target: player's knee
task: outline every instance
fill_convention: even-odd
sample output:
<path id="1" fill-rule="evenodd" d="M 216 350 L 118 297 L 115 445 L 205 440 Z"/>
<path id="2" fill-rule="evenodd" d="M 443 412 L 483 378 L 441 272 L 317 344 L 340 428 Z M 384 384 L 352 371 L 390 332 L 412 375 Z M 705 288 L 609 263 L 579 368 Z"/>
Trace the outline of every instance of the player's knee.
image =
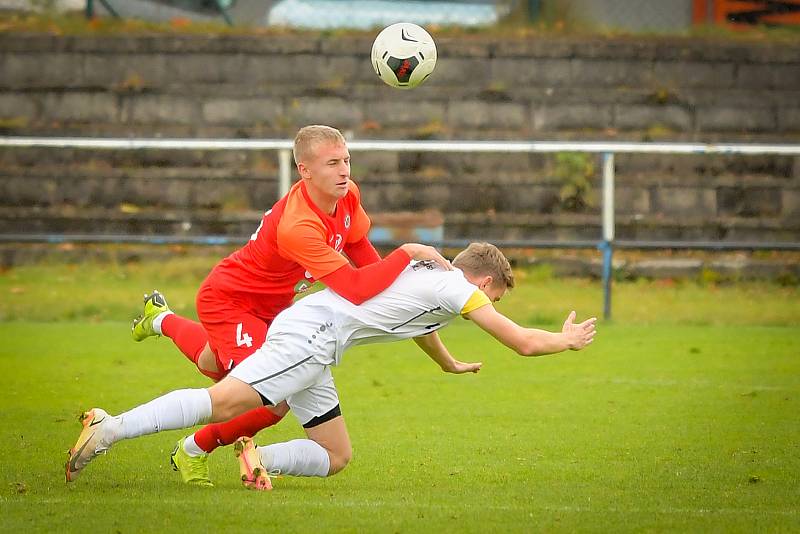
<path id="1" fill-rule="evenodd" d="M 274 414 L 280 417 L 284 417 L 289 411 L 288 405 L 285 400 L 276 405 L 266 407 Z"/>
<path id="2" fill-rule="evenodd" d="M 329 476 L 334 475 L 345 468 L 352 458 L 352 447 L 348 447 L 344 449 L 333 451 L 329 450 L 328 452 L 330 460 Z"/>
<path id="3" fill-rule="evenodd" d="M 215 399 L 212 403 L 212 421 L 217 422 L 227 421 L 239 414 L 238 406 L 226 399 Z"/>
<path id="4" fill-rule="evenodd" d="M 216 381 L 220 380 L 224 375 L 218 367 L 216 356 L 207 343 L 204 348 L 197 357 L 195 361 L 196 364 L 201 373 L 212 378 Z"/>
<path id="5" fill-rule="evenodd" d="M 240 400 L 232 395 L 226 394 L 224 387 L 218 384 L 208 389 L 211 399 L 212 407 L 212 422 L 220 422 L 229 420 L 244 412 L 245 410 Z"/>

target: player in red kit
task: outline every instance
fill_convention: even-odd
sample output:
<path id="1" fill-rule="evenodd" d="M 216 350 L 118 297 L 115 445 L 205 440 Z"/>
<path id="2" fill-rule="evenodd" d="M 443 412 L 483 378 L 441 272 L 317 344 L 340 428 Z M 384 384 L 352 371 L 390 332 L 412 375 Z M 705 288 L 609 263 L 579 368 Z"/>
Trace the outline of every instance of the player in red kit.
<path id="1" fill-rule="evenodd" d="M 132 334 L 137 342 L 154 335 L 166 335 L 207 376 L 218 382 L 239 363 L 263 345 L 270 323 L 279 312 L 289 306 L 296 295 L 318 280 L 349 301 L 358 304 L 376 295 L 391 284 L 411 259 L 430 259 L 450 269 L 449 262 L 432 247 L 418 244 L 404 244 L 382 259 L 366 236 L 371 223 L 361 205 L 359 190 L 350 179 L 350 156 L 343 135 L 334 128 L 313 125 L 302 128 L 294 140 L 294 155 L 300 179 L 265 215 L 249 242 L 216 265 L 200 287 L 195 301 L 200 324 L 170 312 L 163 295 L 157 292 L 145 297 L 145 313 L 134 322 Z M 255 409 L 227 422 L 208 425 L 193 435 L 179 441 L 170 459 L 186 483 L 211 486 L 206 458 L 217 446 L 230 444 L 242 436 L 252 436 L 260 430 L 278 422 L 289 409 L 284 402 L 276 406 Z M 338 412 L 324 415 L 307 423 L 307 429 L 337 417 Z"/>

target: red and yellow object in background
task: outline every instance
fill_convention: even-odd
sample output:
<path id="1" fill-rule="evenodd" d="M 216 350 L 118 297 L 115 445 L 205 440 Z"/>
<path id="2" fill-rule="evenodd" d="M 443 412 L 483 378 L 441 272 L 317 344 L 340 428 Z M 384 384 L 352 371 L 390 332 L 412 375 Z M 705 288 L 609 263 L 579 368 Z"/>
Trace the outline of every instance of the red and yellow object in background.
<path id="1" fill-rule="evenodd" d="M 800 25 L 800 0 L 693 0 L 693 24 L 708 24 L 727 25 L 734 28 L 745 29 L 751 26 L 760 25 L 775 26 Z"/>

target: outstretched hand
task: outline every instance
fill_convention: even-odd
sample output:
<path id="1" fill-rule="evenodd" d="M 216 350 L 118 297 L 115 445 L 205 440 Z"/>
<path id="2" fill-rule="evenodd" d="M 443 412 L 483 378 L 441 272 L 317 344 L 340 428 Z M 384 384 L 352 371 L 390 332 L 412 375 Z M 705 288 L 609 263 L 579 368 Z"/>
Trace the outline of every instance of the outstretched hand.
<path id="1" fill-rule="evenodd" d="M 566 336 L 569 348 L 572 350 L 580 350 L 592 342 L 596 333 L 596 323 L 597 319 L 594 317 L 588 319 L 580 323 L 574 323 L 576 316 L 576 311 L 571 311 L 563 325 L 562 334 Z"/>

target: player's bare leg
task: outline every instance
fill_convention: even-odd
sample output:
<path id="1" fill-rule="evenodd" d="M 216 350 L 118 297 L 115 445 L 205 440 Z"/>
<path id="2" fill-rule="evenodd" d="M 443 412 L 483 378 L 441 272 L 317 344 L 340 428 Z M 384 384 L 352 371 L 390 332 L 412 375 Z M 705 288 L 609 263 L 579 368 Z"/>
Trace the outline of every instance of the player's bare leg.
<path id="1" fill-rule="evenodd" d="M 197 357 L 196 364 L 201 373 L 214 379 L 215 376 L 219 376 L 221 372 L 219 368 L 216 356 L 208 343 L 206 343 L 204 347 Z"/>
<path id="2" fill-rule="evenodd" d="M 212 403 L 212 422 L 219 422 L 229 420 L 252 409 L 263 406 L 263 400 L 256 390 L 244 382 L 236 378 L 229 376 L 207 389 Z"/>
<path id="3" fill-rule="evenodd" d="M 352 457 L 352 446 L 343 416 L 341 415 L 319 425 L 306 429 L 306 433 L 308 438 L 320 445 L 327 451 L 330 463 L 328 476 L 335 474 L 342 470 L 348 464 Z"/>

